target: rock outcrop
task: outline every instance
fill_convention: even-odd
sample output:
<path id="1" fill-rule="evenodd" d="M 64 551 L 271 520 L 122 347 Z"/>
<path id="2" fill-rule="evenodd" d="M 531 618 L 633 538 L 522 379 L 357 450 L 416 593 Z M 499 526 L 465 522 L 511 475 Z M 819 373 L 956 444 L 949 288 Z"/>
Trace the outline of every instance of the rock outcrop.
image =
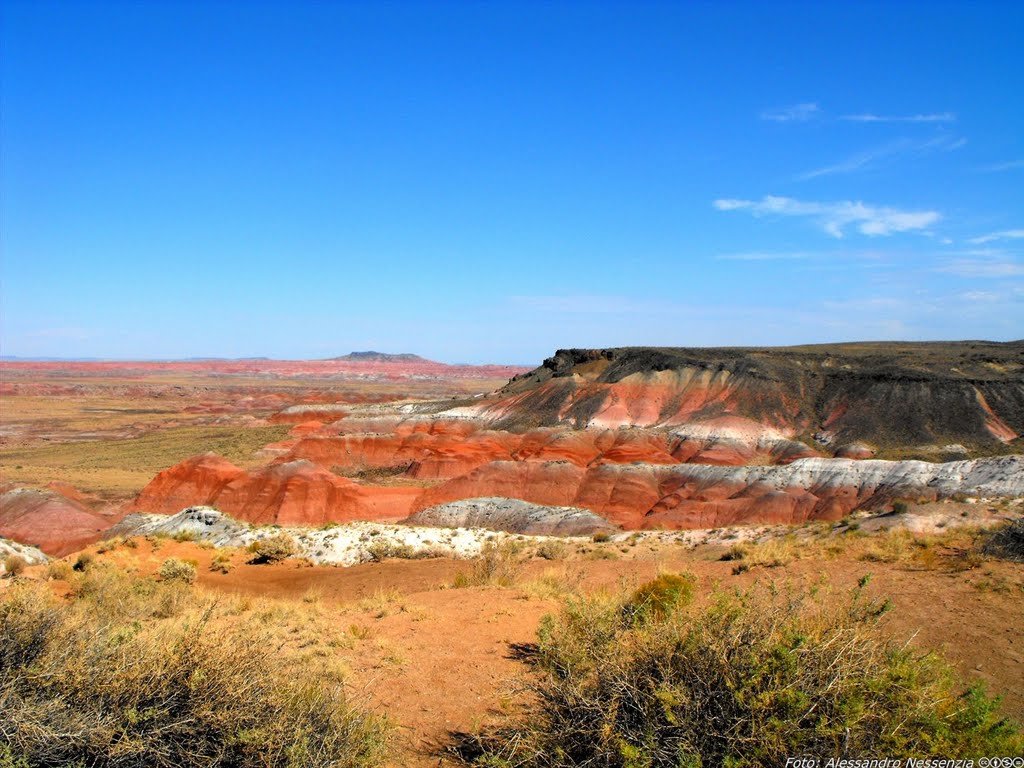
<path id="1" fill-rule="evenodd" d="M 591 350 L 560 350 L 536 370 L 516 377 L 494 396 L 448 411 L 449 416 L 484 418 L 500 429 L 568 424 L 577 427 L 703 427 L 710 429 L 722 417 L 738 417 L 791 440 L 801 435 L 814 435 L 820 447 L 862 442 L 877 446 L 896 447 L 952 443 L 991 449 L 1019 439 L 1024 430 L 1024 342 L 939 342 L 839 344 L 780 348 L 626 348 Z"/>
<path id="2" fill-rule="evenodd" d="M 800 523 L 810 520 L 835 520 L 857 509 L 877 509 L 897 498 L 937 500 L 958 494 L 1014 498 L 1024 496 L 1024 457 L 1012 456 L 937 464 L 928 462 L 830 459 L 801 459 L 784 466 L 646 465 L 599 465 L 584 469 L 569 462 L 495 462 L 466 475 L 425 491 L 416 504 L 417 511 L 480 495 L 516 498 L 538 504 L 586 508 L 625 528 L 695 528 L 747 523 Z"/>
<path id="3" fill-rule="evenodd" d="M 534 504 L 517 499 L 497 498 L 474 498 L 456 501 L 422 510 L 406 520 L 407 524 L 456 528 L 483 528 L 530 535 L 559 535 L 568 536 L 591 535 L 595 532 L 615 530 L 608 521 L 588 510 L 571 507 L 556 507 Z"/>
<path id="4" fill-rule="evenodd" d="M 31 566 L 45 563 L 50 559 L 42 551 L 37 548 L 24 545 L 18 542 L 4 538 L 0 538 L 0 576 L 6 572 L 5 561 L 9 556 L 20 556 L 25 562 L 25 564 Z"/>

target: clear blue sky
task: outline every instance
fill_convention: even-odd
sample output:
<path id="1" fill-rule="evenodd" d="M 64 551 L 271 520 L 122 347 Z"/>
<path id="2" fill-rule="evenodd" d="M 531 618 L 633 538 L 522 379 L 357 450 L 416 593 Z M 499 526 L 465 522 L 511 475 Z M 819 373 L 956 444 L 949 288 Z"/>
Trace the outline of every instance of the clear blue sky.
<path id="1" fill-rule="evenodd" d="M 443 361 L 533 363 L 563 346 L 779 344 L 867 339 L 1024 338 L 1024 3 L 315 3 L 6 2 L 1 6 L 2 293 L 0 355 L 158 358 L 194 356 L 326 357 L 358 349 L 416 352 Z"/>

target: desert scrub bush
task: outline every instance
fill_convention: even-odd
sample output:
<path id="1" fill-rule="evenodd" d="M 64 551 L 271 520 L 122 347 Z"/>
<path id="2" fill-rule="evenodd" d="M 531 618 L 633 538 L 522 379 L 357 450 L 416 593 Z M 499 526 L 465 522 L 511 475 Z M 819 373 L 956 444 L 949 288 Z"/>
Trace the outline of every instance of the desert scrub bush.
<path id="1" fill-rule="evenodd" d="M 231 552 L 223 551 L 218 551 L 211 560 L 210 569 L 212 571 L 227 574 L 233 566 Z"/>
<path id="2" fill-rule="evenodd" d="M 120 537 L 115 537 L 103 540 L 97 545 L 96 552 L 98 554 L 103 554 L 115 550 L 123 543 L 123 539 Z"/>
<path id="3" fill-rule="evenodd" d="M 627 607 L 632 596 L 599 596 L 568 599 L 560 613 L 542 620 L 531 689 L 535 704 L 512 724 L 464 743 L 463 755 L 481 765 L 521 768 L 557 768 L 588 765 L 618 768 L 736 767 L 785 766 L 787 756 L 886 758 L 1020 754 L 1024 742 L 1009 722 L 996 716 L 997 703 L 977 687 L 960 690 L 946 664 L 932 654 L 918 654 L 882 635 L 876 624 L 886 605 L 863 598 L 863 583 L 845 599 L 822 593 L 777 594 L 762 586 L 744 592 L 718 593 L 703 607 L 672 606 L 661 621 L 632 622 Z"/>
<path id="4" fill-rule="evenodd" d="M 627 616 L 634 621 L 663 620 L 670 614 L 692 602 L 696 585 L 696 577 L 690 574 L 661 573 L 653 580 L 640 586 L 625 603 L 624 610 Z"/>
<path id="5" fill-rule="evenodd" d="M 175 581 L 190 585 L 195 581 L 197 573 L 197 564 L 193 561 L 174 558 L 168 558 L 162 563 L 158 572 L 161 579 L 166 582 L 170 582 Z"/>
<path id="6" fill-rule="evenodd" d="M 735 561 L 742 560 L 748 555 L 748 548 L 742 544 L 733 544 L 720 556 L 720 561 Z"/>
<path id="7" fill-rule="evenodd" d="M 3 563 L 5 575 L 12 577 L 16 577 L 22 574 L 28 565 L 27 561 L 23 556 L 16 554 L 10 554 L 4 558 Z"/>
<path id="8" fill-rule="evenodd" d="M 511 541 L 500 544 L 488 541 L 483 545 L 479 556 L 471 561 L 470 570 L 457 573 L 452 585 L 457 588 L 475 586 L 510 586 L 514 584 L 522 567 L 517 555 L 518 548 Z"/>
<path id="9" fill-rule="evenodd" d="M 370 560 L 374 562 L 379 562 L 389 558 L 412 559 L 416 557 L 416 550 L 412 545 L 404 543 L 398 543 L 376 538 L 367 549 L 367 554 Z"/>
<path id="10" fill-rule="evenodd" d="M 593 533 L 591 538 L 592 542 L 597 543 L 601 543 L 609 541 L 611 539 L 611 535 L 608 531 L 602 530 L 598 530 Z"/>
<path id="11" fill-rule="evenodd" d="M 93 563 L 95 559 L 94 555 L 89 552 L 83 552 L 78 555 L 73 566 L 72 565 L 74 571 L 81 572 L 87 571 Z"/>
<path id="12" fill-rule="evenodd" d="M 73 572 L 71 564 L 64 560 L 53 560 L 48 564 L 47 571 L 48 579 L 59 580 L 68 580 L 71 576 Z"/>
<path id="13" fill-rule="evenodd" d="M 1024 517 L 1006 524 L 982 536 L 981 552 L 986 555 L 1016 562 L 1024 562 Z"/>
<path id="14" fill-rule="evenodd" d="M 256 540 L 250 544 L 248 549 L 253 555 L 250 563 L 259 564 L 279 562 L 295 555 L 298 550 L 294 538 L 286 533 L 280 532 L 266 538 Z"/>
<path id="15" fill-rule="evenodd" d="M 0 701 L 4 702 L 0 739 L 0 754 L 10 755 L 9 765 L 42 768 L 61 766 L 149 766 L 161 768 L 296 766 L 366 768 L 380 764 L 386 742 L 387 724 L 349 704 L 339 687 L 310 674 L 304 678 L 283 670 L 279 654 L 255 620 L 240 618 L 228 625 L 213 627 L 213 609 L 194 605 L 184 620 L 124 622 L 91 604 L 58 602 L 42 585 L 27 584 L 7 591 L 0 603 Z"/>
<path id="16" fill-rule="evenodd" d="M 540 558 L 551 561 L 564 559 L 566 557 L 567 549 L 565 542 L 554 538 L 548 538 L 537 546 L 535 553 Z"/>

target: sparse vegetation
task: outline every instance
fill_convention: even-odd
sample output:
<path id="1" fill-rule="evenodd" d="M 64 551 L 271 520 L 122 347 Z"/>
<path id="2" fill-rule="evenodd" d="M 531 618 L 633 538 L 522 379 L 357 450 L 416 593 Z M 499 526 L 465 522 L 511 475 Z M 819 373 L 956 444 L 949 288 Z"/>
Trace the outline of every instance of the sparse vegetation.
<path id="1" fill-rule="evenodd" d="M 1015 562 L 1024 562 L 1024 518 L 1019 518 L 989 533 L 985 537 L 981 548 L 983 553 L 987 555 Z"/>
<path id="2" fill-rule="evenodd" d="M 221 550 L 216 553 L 211 560 L 210 570 L 224 574 L 229 573 L 233 566 L 232 557 L 232 552 Z"/>
<path id="3" fill-rule="evenodd" d="M 191 561 L 174 558 L 169 558 L 164 560 L 158 572 L 160 577 L 164 581 L 172 582 L 175 581 L 190 585 L 195 581 L 197 573 L 197 565 L 195 561 Z"/>
<path id="4" fill-rule="evenodd" d="M 298 547 L 293 537 L 286 533 L 280 532 L 269 537 L 257 540 L 250 544 L 249 551 L 254 555 L 250 562 L 256 564 L 273 563 L 278 562 L 293 556 L 297 553 Z"/>
<path id="5" fill-rule="evenodd" d="M 28 565 L 27 560 L 22 556 L 18 554 L 10 554 L 5 557 L 3 562 L 4 566 L 5 574 L 11 577 L 16 577 L 22 574 Z"/>
<path id="6" fill-rule="evenodd" d="M 633 621 L 664 620 L 670 614 L 692 602 L 697 579 L 691 574 L 662 573 L 653 580 L 639 587 L 626 602 L 624 606 L 625 614 Z"/>
<path id="7" fill-rule="evenodd" d="M 66 580 L 70 578 L 73 572 L 71 564 L 64 560 L 51 560 L 48 565 L 47 570 L 48 579 L 59 580 Z"/>
<path id="8" fill-rule="evenodd" d="M 885 637 L 876 625 L 887 604 L 865 599 L 862 583 L 847 599 L 838 601 L 834 595 L 776 594 L 761 586 L 742 593 L 717 593 L 703 608 L 686 610 L 686 601 L 666 602 L 661 621 L 635 621 L 628 609 L 640 594 L 671 594 L 673 590 L 649 585 L 630 596 L 570 598 L 559 615 L 546 617 L 540 630 L 536 677 L 532 685 L 537 704 L 515 724 L 463 742 L 461 754 L 479 765 L 522 768 L 597 765 L 619 768 L 697 766 L 782 766 L 791 755 L 884 757 L 1019 754 L 1024 743 L 1012 724 L 996 715 L 996 704 L 980 687 L 958 688 L 948 667 L 934 655 L 919 655 Z"/>
<path id="9" fill-rule="evenodd" d="M 411 559 L 415 558 L 417 554 L 416 550 L 412 545 L 405 543 L 398 543 L 381 539 L 375 539 L 367 549 L 367 553 L 370 559 L 375 562 L 379 562 L 389 558 Z"/>
<path id="10" fill-rule="evenodd" d="M 84 572 L 91 566 L 95 558 L 93 554 L 89 552 L 82 552 L 77 557 L 72 570 L 79 572 Z"/>
<path id="11" fill-rule="evenodd" d="M 290 667 L 255 618 L 232 616 L 229 622 L 188 590 L 179 619 L 156 619 L 159 600 L 167 593 L 181 594 L 181 584 L 134 578 L 106 568 L 95 568 L 75 578 L 93 584 L 79 584 L 71 604 L 54 599 L 42 583 L 17 584 L 0 599 L 0 699 L 4 705 L 0 732 L 0 765 L 21 768 L 142 765 L 163 768 L 298 766 L 364 768 L 380 764 L 387 741 L 386 724 L 347 703 L 336 679 L 322 680 L 304 665 Z"/>
<path id="12" fill-rule="evenodd" d="M 511 541 L 500 544 L 486 542 L 482 547 L 480 555 L 472 561 L 470 569 L 457 574 L 452 585 L 457 588 L 475 586 L 510 586 L 514 584 L 521 568 L 521 564 L 516 553 L 518 548 Z"/>
<path id="13" fill-rule="evenodd" d="M 567 547 L 565 543 L 559 539 L 553 538 L 548 538 L 537 546 L 536 551 L 536 555 L 543 559 L 551 561 L 564 559 L 567 552 Z"/>

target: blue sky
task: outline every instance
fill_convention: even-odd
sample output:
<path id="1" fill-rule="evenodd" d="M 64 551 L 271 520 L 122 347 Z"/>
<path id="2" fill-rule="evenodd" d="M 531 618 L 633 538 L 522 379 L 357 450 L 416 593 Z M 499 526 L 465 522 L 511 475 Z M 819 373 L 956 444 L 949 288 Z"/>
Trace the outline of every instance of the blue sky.
<path id="1" fill-rule="evenodd" d="M 194 3 L 4 2 L 0 27 L 0 208 L 2 231 L 0 355 L 152 358 L 199 356 L 319 358 L 361 349 L 411 351 L 449 362 L 537 362 L 560 346 L 763 345 L 872 339 L 1024 338 L 1024 4 L 1018 3 Z"/>

